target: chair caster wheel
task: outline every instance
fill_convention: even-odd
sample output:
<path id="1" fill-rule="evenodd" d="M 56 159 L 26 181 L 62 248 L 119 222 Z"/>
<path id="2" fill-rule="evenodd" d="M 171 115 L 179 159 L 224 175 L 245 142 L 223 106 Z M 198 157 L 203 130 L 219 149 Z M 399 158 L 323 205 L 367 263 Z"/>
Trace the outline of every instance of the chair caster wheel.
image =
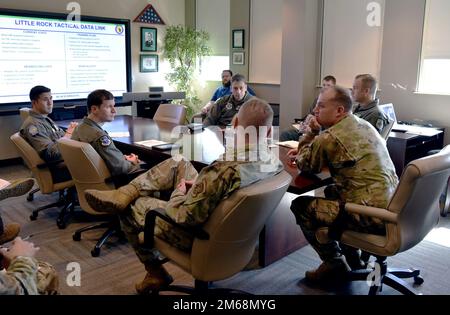
<path id="1" fill-rule="evenodd" d="M 74 233 L 72 238 L 73 238 L 74 241 L 80 241 L 81 239 L 81 234 L 77 233 Z"/>
<path id="2" fill-rule="evenodd" d="M 98 257 L 100 254 L 100 249 L 98 248 L 93 248 L 95 249 L 91 250 L 91 256 L 94 257 Z"/>
<path id="3" fill-rule="evenodd" d="M 26 199 L 28 201 L 33 201 L 34 200 L 34 196 L 32 195 L 28 195 Z"/>
<path id="4" fill-rule="evenodd" d="M 31 221 L 35 221 L 37 219 L 38 215 L 37 213 L 32 213 L 29 218 L 30 218 Z"/>
<path id="5" fill-rule="evenodd" d="M 424 283 L 424 279 L 420 276 L 416 276 L 415 278 L 414 276 L 414 283 L 418 285 L 420 285 Z"/>
<path id="6" fill-rule="evenodd" d="M 65 229 L 66 227 L 66 226 L 65 222 L 61 220 L 57 220 L 57 227 L 60 229 Z"/>

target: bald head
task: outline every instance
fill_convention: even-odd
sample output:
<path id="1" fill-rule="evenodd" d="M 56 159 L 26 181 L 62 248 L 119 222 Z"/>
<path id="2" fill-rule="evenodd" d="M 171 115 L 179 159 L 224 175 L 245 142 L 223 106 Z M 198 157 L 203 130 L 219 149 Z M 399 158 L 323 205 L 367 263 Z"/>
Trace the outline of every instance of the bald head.
<path id="1" fill-rule="evenodd" d="M 239 125 L 245 128 L 250 126 L 259 127 L 271 127 L 273 119 L 273 111 L 270 105 L 266 102 L 257 98 L 253 98 L 246 102 L 240 109 L 237 115 Z"/>

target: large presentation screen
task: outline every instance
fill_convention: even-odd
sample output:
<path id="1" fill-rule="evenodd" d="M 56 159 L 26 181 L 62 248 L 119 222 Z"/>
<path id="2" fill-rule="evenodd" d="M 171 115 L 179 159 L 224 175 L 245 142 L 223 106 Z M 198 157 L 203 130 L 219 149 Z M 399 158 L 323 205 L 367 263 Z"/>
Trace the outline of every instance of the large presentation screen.
<path id="1" fill-rule="evenodd" d="M 36 85 L 44 85 L 51 89 L 54 100 L 77 100 L 86 98 L 89 93 L 96 89 L 106 89 L 112 92 L 115 97 L 129 91 L 130 78 L 129 67 L 129 21 L 97 18 L 82 17 L 81 21 L 67 21 L 63 15 L 56 15 L 32 13 L 24 14 L 0 10 L 0 104 L 29 103 L 28 95 L 31 88 Z"/>

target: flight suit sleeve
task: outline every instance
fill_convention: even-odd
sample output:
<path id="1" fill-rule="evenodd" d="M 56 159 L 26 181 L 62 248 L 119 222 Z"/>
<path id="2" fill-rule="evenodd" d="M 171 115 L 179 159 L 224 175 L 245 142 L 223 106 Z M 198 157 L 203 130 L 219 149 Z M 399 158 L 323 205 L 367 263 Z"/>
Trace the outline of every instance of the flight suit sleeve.
<path id="1" fill-rule="evenodd" d="M 12 260 L 7 270 L 5 271 L 0 271 L 0 295 L 38 295 L 37 282 L 37 277 L 38 265 L 36 261 L 32 258 L 28 257 L 17 257 Z"/>
<path id="2" fill-rule="evenodd" d="M 221 111 L 221 107 L 219 102 L 216 102 L 212 107 L 208 114 L 206 118 L 203 122 L 203 124 L 205 127 L 218 125 L 217 124 L 218 122 L 220 117 Z"/>
<path id="3" fill-rule="evenodd" d="M 384 129 L 389 125 L 389 120 L 384 117 L 381 115 L 380 115 L 377 120 L 375 124 L 375 127 L 380 134 L 383 134 Z"/>
<path id="4" fill-rule="evenodd" d="M 113 176 L 127 174 L 132 171 L 137 167 L 130 162 L 126 160 L 122 152 L 118 149 L 115 146 L 112 139 L 107 135 L 102 135 L 93 142 L 92 145 L 106 163 L 108 168 Z"/>
<path id="5" fill-rule="evenodd" d="M 384 119 L 383 115 L 379 112 L 373 112 L 369 117 L 365 118 L 378 132 L 379 133 L 381 134 L 388 122 Z"/>
<path id="6" fill-rule="evenodd" d="M 38 153 L 43 160 L 47 162 L 61 160 L 62 158 L 58 148 L 56 142 L 52 141 L 50 137 L 46 134 L 45 129 L 38 125 L 30 124 L 25 128 L 21 130 L 21 134 L 27 141 Z"/>
<path id="7" fill-rule="evenodd" d="M 166 213 L 177 223 L 193 226 L 203 224 L 208 218 L 211 213 L 223 199 L 227 197 L 234 191 L 240 187 L 241 182 L 237 164 L 232 164 L 228 163 L 209 166 L 203 169 L 197 178 L 193 186 L 186 195 L 176 189 L 172 194 L 166 208 Z"/>

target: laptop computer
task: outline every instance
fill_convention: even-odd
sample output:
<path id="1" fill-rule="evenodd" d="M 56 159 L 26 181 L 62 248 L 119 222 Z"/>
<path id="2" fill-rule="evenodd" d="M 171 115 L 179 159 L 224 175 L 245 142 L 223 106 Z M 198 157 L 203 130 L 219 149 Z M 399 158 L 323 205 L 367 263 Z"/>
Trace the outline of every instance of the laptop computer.
<path id="1" fill-rule="evenodd" d="M 390 103 L 388 104 L 379 105 L 379 107 L 388 117 L 391 121 L 394 121 L 394 125 L 393 126 L 392 131 L 403 132 L 409 131 L 407 130 L 410 128 L 407 128 L 411 126 L 407 125 L 398 124 L 394 107 L 392 103 Z"/>
<path id="2" fill-rule="evenodd" d="M 432 136 L 440 132 L 439 130 L 435 128 L 422 126 L 418 125 L 398 124 L 393 104 L 391 103 L 387 104 L 379 105 L 379 107 L 389 118 L 389 119 L 395 121 L 393 126 L 392 131 L 397 132 L 406 132 L 410 134 L 422 135 L 427 136 Z"/>

